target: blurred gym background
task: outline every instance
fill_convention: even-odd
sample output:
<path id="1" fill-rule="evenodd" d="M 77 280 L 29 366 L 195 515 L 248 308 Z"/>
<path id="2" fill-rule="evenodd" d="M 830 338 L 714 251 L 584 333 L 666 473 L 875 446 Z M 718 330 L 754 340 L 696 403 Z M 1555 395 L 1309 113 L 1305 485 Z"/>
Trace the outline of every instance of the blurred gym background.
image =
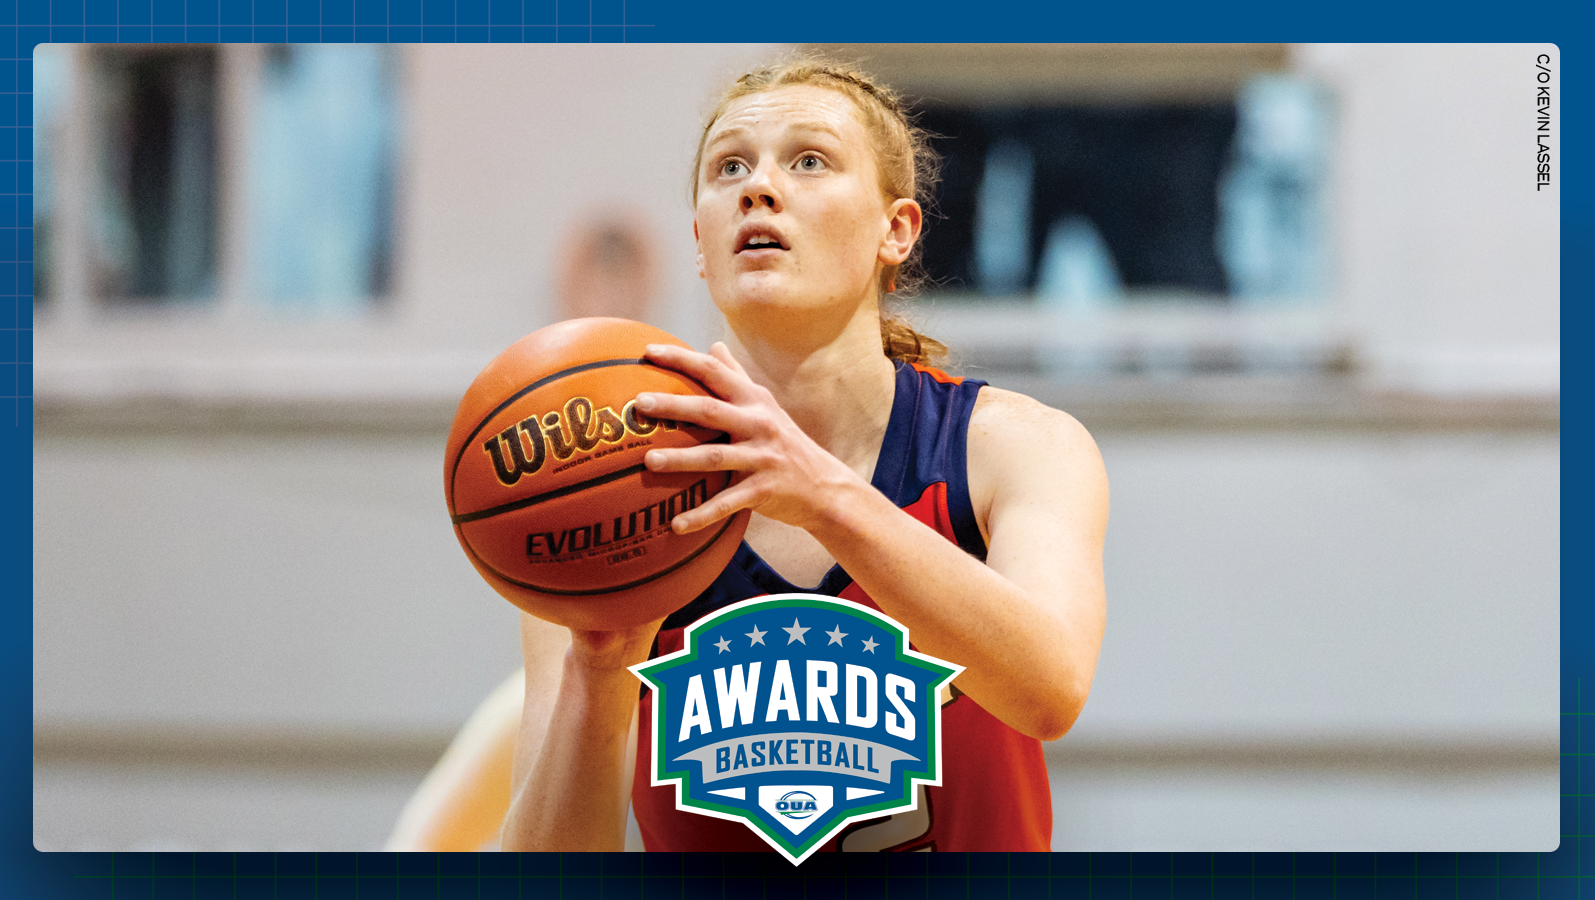
<path id="1" fill-rule="evenodd" d="M 956 368 L 1074 413 L 1097 437 L 1112 481 L 1108 628 L 1093 696 L 1073 732 L 1050 746 L 1057 850 L 1547 851 L 1558 844 L 1559 456 L 1559 196 L 1534 187 L 1532 62 L 1552 46 L 1243 45 L 901 46 L 839 48 L 914 98 L 946 161 L 925 258 L 938 283 L 908 311 L 957 350 Z M 363 850 L 381 847 L 406 799 L 477 702 L 519 665 L 515 612 L 477 577 L 454 542 L 441 493 L 442 446 L 455 401 L 481 366 L 521 334 L 568 316 L 609 312 L 649 320 L 703 347 L 716 336 L 715 314 L 693 270 L 687 165 L 714 89 L 774 46 L 44 46 L 35 52 L 34 835 L 41 850 Z"/>

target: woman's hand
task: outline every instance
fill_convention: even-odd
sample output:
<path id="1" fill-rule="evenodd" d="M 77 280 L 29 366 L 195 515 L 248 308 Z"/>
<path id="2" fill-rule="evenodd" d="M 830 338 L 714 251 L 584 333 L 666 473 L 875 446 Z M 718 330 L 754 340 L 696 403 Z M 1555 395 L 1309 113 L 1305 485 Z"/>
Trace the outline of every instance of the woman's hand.
<path id="1" fill-rule="evenodd" d="M 706 444 L 692 448 L 648 451 L 644 462 L 654 472 L 731 471 L 739 474 L 730 486 L 702 506 L 677 516 L 672 525 L 679 534 L 697 531 L 746 508 L 765 517 L 813 532 L 838 509 L 840 497 L 860 489 L 873 490 L 863 478 L 811 439 L 779 405 L 769 390 L 753 382 L 723 343 L 716 342 L 706 354 L 671 345 L 649 345 L 647 359 L 695 378 L 715 395 L 708 397 L 645 392 L 637 397 L 637 408 L 651 417 L 683 421 L 725 432 L 732 440 L 729 444 Z"/>
<path id="2" fill-rule="evenodd" d="M 619 670 L 646 661 L 652 642 L 662 623 L 663 619 L 622 630 L 602 631 L 570 629 L 570 660 L 585 670 L 596 672 Z"/>

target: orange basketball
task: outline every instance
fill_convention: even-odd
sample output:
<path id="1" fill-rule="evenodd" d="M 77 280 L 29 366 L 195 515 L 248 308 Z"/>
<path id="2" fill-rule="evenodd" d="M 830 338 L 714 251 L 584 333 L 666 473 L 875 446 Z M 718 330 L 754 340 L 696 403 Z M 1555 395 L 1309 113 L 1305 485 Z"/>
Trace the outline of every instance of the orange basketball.
<path id="1" fill-rule="evenodd" d="M 554 623 L 581 629 L 612 630 L 660 619 L 693 599 L 714 580 L 738 548 L 748 521 L 747 510 L 693 534 L 677 535 L 668 526 L 675 515 L 701 505 L 729 485 L 731 472 L 650 473 L 642 460 L 648 449 L 689 447 L 726 438 L 718 431 L 646 417 L 633 406 L 639 392 L 709 394 L 695 379 L 642 360 L 647 343 L 685 344 L 662 330 L 626 319 L 590 318 L 567 321 L 539 330 L 519 340 L 489 364 L 470 386 L 456 412 L 446 449 L 445 484 L 448 507 L 460 544 L 479 573 L 504 597 L 527 612 Z"/>

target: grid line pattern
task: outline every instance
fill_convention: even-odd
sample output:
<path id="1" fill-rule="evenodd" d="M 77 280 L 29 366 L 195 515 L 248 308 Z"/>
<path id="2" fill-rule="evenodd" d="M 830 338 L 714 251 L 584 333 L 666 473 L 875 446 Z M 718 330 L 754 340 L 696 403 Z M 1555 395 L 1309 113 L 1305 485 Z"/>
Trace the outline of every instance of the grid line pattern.
<path id="1" fill-rule="evenodd" d="M 0 423 L 8 421 L 15 427 L 31 424 L 32 412 L 32 182 L 32 85 L 31 50 L 49 30 L 36 27 L 25 35 L 21 26 L 38 18 L 39 10 L 24 11 L 14 0 L 0 0 L 0 31 L 10 38 L 0 45 L 8 59 L 0 58 Z M 66 14 L 81 22 L 85 13 L 81 3 L 74 13 Z"/>
<path id="2" fill-rule="evenodd" d="M 377 42 L 618 42 L 647 39 L 655 25 L 632 16 L 637 0 L 63 0 L 8 0 L 0 6 L 0 27 L 14 32 L 18 58 L 26 62 L 31 47 L 40 43 Z"/>
<path id="3" fill-rule="evenodd" d="M 30 896 L 80 896 L 94 898 L 454 898 L 604 897 L 608 898 L 789 897 L 898 898 L 1154 897 L 1595 898 L 1588 859 L 1595 848 L 1595 718 L 1584 689 L 1584 653 L 1564 654 L 1561 847 L 1548 853 L 1171 853 L 817 855 L 796 870 L 777 856 L 720 854 L 317 854 L 139 853 L 33 854 L 25 872 L 42 888 Z M 631 20 L 626 0 L 12 0 L 0 0 L 0 63 L 0 312 L 0 419 L 25 428 L 32 420 L 32 49 L 44 42 L 601 42 L 651 39 L 655 25 Z M 1563 640 L 1587 633 L 1587 608 L 1567 609 Z"/>

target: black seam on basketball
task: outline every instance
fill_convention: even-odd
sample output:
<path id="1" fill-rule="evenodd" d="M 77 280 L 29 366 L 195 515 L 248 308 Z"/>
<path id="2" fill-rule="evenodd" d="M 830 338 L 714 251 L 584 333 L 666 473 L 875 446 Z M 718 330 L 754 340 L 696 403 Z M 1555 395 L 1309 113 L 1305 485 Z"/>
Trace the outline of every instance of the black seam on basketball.
<path id="1" fill-rule="evenodd" d="M 586 596 L 607 594 L 642 586 L 678 570 L 717 544 L 736 517 L 735 513 L 725 519 L 720 528 L 714 535 L 682 560 L 644 578 L 621 585 L 593 589 L 569 590 L 546 587 L 508 577 L 481 558 L 468 541 L 461 542 L 474 559 L 485 569 L 501 580 L 513 585 L 546 594 L 560 596 Z"/>
<path id="2" fill-rule="evenodd" d="M 617 480 L 622 477 L 645 470 L 645 464 L 638 464 L 608 474 L 529 497 L 474 512 L 451 515 L 451 521 L 456 525 L 487 518 L 524 508 Z M 703 444 L 729 443 L 729 435 L 720 432 L 717 437 L 711 438 L 702 442 Z"/>
<path id="3" fill-rule="evenodd" d="M 453 515 L 450 520 L 457 525 L 492 517 L 505 513 L 525 508 L 605 484 L 633 474 L 643 472 L 646 468 L 644 464 L 637 464 L 608 474 L 529 497 L 470 513 Z"/>

